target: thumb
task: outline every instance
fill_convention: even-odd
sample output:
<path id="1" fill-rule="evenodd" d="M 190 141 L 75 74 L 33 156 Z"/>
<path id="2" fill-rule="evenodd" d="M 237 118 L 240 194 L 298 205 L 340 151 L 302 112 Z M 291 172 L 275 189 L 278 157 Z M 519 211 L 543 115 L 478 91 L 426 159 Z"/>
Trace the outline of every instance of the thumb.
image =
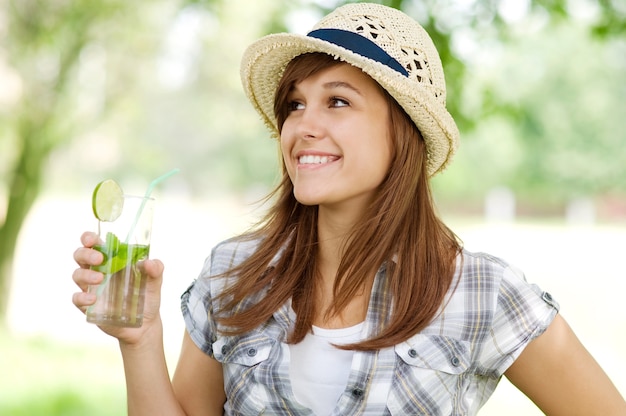
<path id="1" fill-rule="evenodd" d="M 161 297 L 161 290 L 163 279 L 164 265 L 159 259 L 148 259 L 143 262 L 143 271 L 148 278 L 146 284 L 146 303 L 144 308 L 145 318 L 149 318 L 151 316 L 156 316 L 160 307 Z"/>
<path id="2" fill-rule="evenodd" d="M 149 277 L 153 279 L 162 280 L 164 269 L 164 264 L 158 259 L 149 259 L 145 260 L 143 264 L 144 270 Z"/>

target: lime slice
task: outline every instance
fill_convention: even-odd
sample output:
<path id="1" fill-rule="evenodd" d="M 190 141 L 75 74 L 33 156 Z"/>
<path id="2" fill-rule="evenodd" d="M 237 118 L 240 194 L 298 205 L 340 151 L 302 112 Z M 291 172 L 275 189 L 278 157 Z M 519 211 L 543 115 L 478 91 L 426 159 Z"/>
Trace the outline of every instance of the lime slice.
<path id="1" fill-rule="evenodd" d="M 108 179 L 99 183 L 94 189 L 92 197 L 92 207 L 95 217 L 101 221 L 106 222 L 111 222 L 116 220 L 121 215 L 124 203 L 123 192 L 120 186 L 114 180 Z"/>

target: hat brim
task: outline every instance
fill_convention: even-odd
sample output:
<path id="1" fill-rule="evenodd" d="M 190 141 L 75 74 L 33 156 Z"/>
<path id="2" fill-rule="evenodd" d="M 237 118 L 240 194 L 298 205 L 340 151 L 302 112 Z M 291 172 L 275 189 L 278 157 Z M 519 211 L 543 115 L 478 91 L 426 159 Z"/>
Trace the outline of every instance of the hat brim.
<path id="1" fill-rule="evenodd" d="M 459 132 L 453 119 L 442 103 L 436 100 L 430 91 L 426 91 L 419 83 L 412 82 L 405 76 L 383 64 L 355 53 L 350 50 L 326 41 L 303 35 L 283 33 L 268 35 L 258 40 L 248 47 L 242 58 L 241 67 L 241 79 L 246 94 L 274 136 L 279 136 L 275 115 L 273 109 L 276 90 L 287 64 L 295 57 L 309 52 L 320 52 L 328 54 L 359 68 L 382 86 L 398 103 L 415 123 L 425 141 L 427 152 L 428 175 L 432 176 L 445 168 L 450 161 L 458 145 Z"/>

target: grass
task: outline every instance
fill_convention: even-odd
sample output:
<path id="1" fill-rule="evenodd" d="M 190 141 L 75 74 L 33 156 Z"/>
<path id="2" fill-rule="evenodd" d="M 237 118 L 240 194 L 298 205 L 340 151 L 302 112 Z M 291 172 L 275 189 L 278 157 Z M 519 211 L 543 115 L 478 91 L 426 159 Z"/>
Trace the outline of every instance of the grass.
<path id="1" fill-rule="evenodd" d="M 126 402 L 124 381 L 121 360 L 116 352 L 101 347 L 89 348 L 82 346 L 67 345 L 41 337 L 26 337 L 12 335 L 5 330 L 0 330 L 0 368 L 2 372 L 0 379 L 0 415 L 22 416 L 85 416 L 126 415 Z"/>

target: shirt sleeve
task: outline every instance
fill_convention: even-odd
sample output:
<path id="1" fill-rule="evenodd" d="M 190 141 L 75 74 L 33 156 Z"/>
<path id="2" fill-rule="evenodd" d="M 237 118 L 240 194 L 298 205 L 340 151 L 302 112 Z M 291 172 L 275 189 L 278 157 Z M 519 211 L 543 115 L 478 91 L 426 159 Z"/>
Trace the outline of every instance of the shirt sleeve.
<path id="1" fill-rule="evenodd" d="M 528 283 L 520 270 L 509 266 L 504 268 L 499 290 L 490 333 L 486 338 L 481 353 L 481 363 L 484 369 L 499 377 L 506 371 L 519 356 L 527 345 L 545 331 L 558 313 L 559 305 L 548 292 L 544 292 L 536 285 Z"/>
<path id="2" fill-rule="evenodd" d="M 203 352 L 212 357 L 214 356 L 212 346 L 216 339 L 216 328 L 215 323 L 211 317 L 212 313 L 211 290 L 211 269 L 212 255 L 206 261 L 200 275 L 181 296 L 181 308 L 186 328 L 192 340 Z"/>

